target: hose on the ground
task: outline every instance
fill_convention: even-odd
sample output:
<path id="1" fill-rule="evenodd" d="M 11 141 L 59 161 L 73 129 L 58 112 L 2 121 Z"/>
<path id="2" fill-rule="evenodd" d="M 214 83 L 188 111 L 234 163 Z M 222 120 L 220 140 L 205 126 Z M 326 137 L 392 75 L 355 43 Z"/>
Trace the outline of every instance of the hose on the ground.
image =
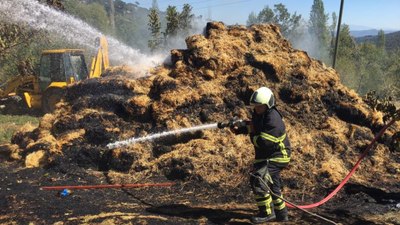
<path id="1" fill-rule="evenodd" d="M 384 126 L 374 138 L 364 151 L 363 151 L 358 160 L 351 170 L 337 187 L 328 195 L 323 199 L 318 202 L 312 204 L 295 206 L 297 207 L 295 208 L 307 209 L 317 207 L 323 204 L 332 198 L 347 182 L 354 173 L 359 166 L 362 160 L 367 154 L 370 149 L 372 149 L 377 140 L 383 135 L 387 128 L 388 128 L 393 124 L 394 124 L 397 118 L 393 118 L 389 123 Z M 295 207 L 292 203 L 288 203 L 288 207 L 294 208 Z"/>

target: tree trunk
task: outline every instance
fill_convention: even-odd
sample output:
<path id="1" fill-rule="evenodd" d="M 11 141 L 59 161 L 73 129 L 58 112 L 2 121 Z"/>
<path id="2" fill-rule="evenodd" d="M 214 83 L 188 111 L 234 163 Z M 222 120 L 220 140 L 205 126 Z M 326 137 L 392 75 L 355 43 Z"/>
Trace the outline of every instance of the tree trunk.
<path id="1" fill-rule="evenodd" d="M 115 11 L 114 4 L 113 0 L 109 0 L 110 8 L 110 20 L 112 31 L 112 33 L 116 34 L 115 33 L 116 29 L 115 24 Z"/>

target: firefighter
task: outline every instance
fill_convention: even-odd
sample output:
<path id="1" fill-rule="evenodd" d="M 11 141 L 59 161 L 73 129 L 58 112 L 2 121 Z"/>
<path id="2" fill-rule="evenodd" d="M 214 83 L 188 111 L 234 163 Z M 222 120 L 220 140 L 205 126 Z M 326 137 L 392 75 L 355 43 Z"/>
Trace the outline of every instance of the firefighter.
<path id="1" fill-rule="evenodd" d="M 281 188 L 281 179 L 280 174 L 281 170 L 287 166 L 290 160 L 291 153 L 289 140 L 287 136 L 284 122 L 282 116 L 275 106 L 275 98 L 272 91 L 266 87 L 261 87 L 254 92 L 250 99 L 250 103 L 253 109 L 252 117 L 251 121 L 237 125 L 231 126 L 231 130 L 236 134 L 249 134 L 255 150 L 255 159 L 250 178 L 250 182 L 257 204 L 259 210 L 258 214 L 252 217 L 251 220 L 254 223 L 262 223 L 275 220 L 280 221 L 288 221 L 288 212 L 284 201 L 270 193 L 270 189 L 275 194 L 282 197 Z"/>

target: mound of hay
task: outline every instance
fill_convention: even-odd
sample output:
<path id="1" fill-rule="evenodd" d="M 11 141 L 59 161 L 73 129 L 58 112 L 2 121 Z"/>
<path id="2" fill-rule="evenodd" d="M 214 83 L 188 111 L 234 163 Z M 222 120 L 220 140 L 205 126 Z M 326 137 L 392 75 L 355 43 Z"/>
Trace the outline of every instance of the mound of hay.
<path id="1" fill-rule="evenodd" d="M 40 151 L 41 159 L 39 166 L 46 160 L 48 168 L 65 171 L 71 168 L 88 168 L 109 171 L 115 182 L 133 182 L 147 178 L 160 176 L 170 180 L 199 181 L 223 187 L 234 187 L 247 183 L 248 171 L 254 156 L 252 146 L 247 137 L 242 135 L 236 136 L 228 130 L 209 130 L 180 135 L 110 150 L 105 147 L 110 142 L 209 123 L 227 120 L 236 116 L 245 119 L 251 115 L 246 108 L 250 94 L 260 86 L 268 86 L 275 92 L 278 107 L 285 118 L 293 150 L 292 160 L 288 170 L 283 173 L 284 180 L 293 193 L 309 190 L 322 191 L 337 184 L 347 173 L 374 135 L 383 125 L 381 114 L 370 109 L 356 93 L 343 86 L 336 71 L 309 57 L 306 52 L 293 49 L 275 25 L 234 26 L 228 27 L 221 23 L 208 23 L 204 35 L 195 35 L 186 39 L 187 49 L 171 51 L 172 64 L 153 69 L 153 76 L 137 79 L 128 79 L 130 71 L 119 68 L 109 72 L 105 78 L 85 80 L 68 88 L 64 101 L 59 104 L 54 114 L 45 116 L 36 130 L 14 134 L 12 142 L 20 147 L 21 161 L 34 152 Z M 396 159 L 399 153 L 391 152 L 390 139 L 399 128 L 398 124 L 390 129 L 371 154 L 363 163 L 353 181 L 365 184 L 384 183 L 388 187 L 396 187 L 400 167 Z"/>

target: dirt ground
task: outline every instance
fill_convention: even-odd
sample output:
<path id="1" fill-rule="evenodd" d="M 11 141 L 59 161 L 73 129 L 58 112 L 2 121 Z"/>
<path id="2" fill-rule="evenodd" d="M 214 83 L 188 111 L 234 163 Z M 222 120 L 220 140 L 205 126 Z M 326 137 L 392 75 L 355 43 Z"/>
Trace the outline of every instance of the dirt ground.
<path id="1" fill-rule="evenodd" d="M 245 186 L 234 189 L 224 189 L 193 182 L 177 182 L 171 187 L 119 189 L 73 190 L 71 195 L 60 197 L 58 191 L 40 190 L 41 186 L 76 185 L 107 184 L 107 174 L 96 171 L 69 171 L 65 173 L 51 171 L 41 168 L 25 169 L 15 162 L 1 161 L 0 168 L 0 213 L 0 224 L 238 224 L 251 224 L 249 219 L 256 211 L 249 188 Z M 350 183 L 331 201 L 321 207 L 309 210 L 335 222 L 345 224 L 400 224 L 400 207 L 396 206 L 400 201 L 400 193 L 386 193 L 381 190 L 362 186 Z M 330 224 L 322 220 L 296 209 L 289 209 L 290 221 L 283 224 Z M 165 178 L 155 177 L 144 182 L 166 182 Z"/>
<path id="2" fill-rule="evenodd" d="M 346 176 L 364 150 L 382 127 L 396 115 L 382 113 L 368 104 L 366 100 L 341 84 L 339 74 L 321 62 L 309 57 L 306 52 L 293 49 L 275 25 L 235 26 L 230 27 L 220 23 L 208 23 L 204 33 L 186 38 L 187 49 L 171 50 L 171 62 L 153 69 L 150 77 L 140 77 L 124 66 L 112 68 L 102 78 L 86 80 L 68 87 L 64 98 L 53 113 L 44 115 L 37 126 L 24 127 L 14 134 L 9 144 L 0 146 L 0 223 L 7 224 L 250 224 L 249 218 L 257 211 L 247 180 L 254 155 L 248 136 L 234 134 L 227 129 L 206 130 L 176 135 L 154 141 L 108 149 L 107 144 L 133 137 L 141 137 L 157 133 L 225 121 L 235 117 L 248 119 L 250 114 L 247 106 L 251 93 L 260 86 L 268 86 L 274 91 L 278 108 L 284 117 L 292 147 L 291 163 L 282 174 L 284 196 L 289 200 L 300 205 L 317 202 L 330 193 Z M 400 123 L 396 122 L 379 139 L 350 180 L 338 194 L 322 206 L 309 210 L 337 223 L 348 224 L 400 224 Z M 58 192 L 41 190 L 43 186 L 146 183 L 175 182 L 174 186 L 130 189 L 77 190 L 65 197 L 57 196 Z M 328 224 L 324 220 L 295 209 L 290 209 L 290 224 Z"/>

